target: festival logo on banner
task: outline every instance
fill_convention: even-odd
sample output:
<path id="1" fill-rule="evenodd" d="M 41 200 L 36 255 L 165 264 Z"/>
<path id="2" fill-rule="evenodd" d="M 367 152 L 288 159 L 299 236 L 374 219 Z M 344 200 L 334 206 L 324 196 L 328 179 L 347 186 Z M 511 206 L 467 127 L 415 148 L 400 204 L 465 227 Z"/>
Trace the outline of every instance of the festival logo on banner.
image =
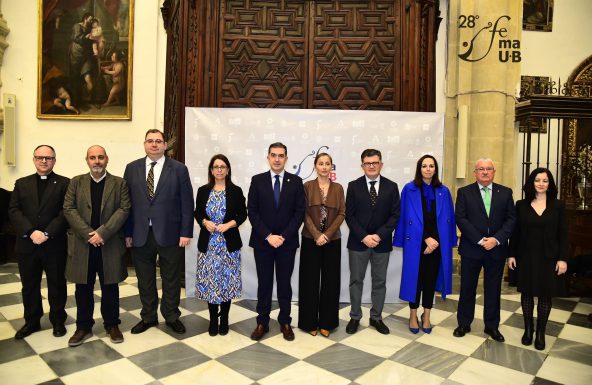
<path id="1" fill-rule="evenodd" d="M 462 42 L 462 46 L 466 48 L 465 52 L 459 54 L 458 57 L 462 60 L 470 62 L 476 62 L 482 60 L 489 55 L 495 45 L 497 45 L 499 62 L 521 62 L 520 40 L 516 39 L 510 39 L 508 36 L 508 30 L 506 27 L 511 19 L 509 15 L 502 15 L 494 22 L 490 21 L 476 32 L 471 40 Z M 478 27 L 478 23 L 479 15 L 460 15 L 458 21 L 458 29 L 466 28 L 473 29 Z M 487 50 L 478 57 L 473 57 L 474 51 L 478 45 L 480 52 L 484 50 L 480 48 L 485 44 L 489 44 Z"/>
<path id="2" fill-rule="evenodd" d="M 302 178 L 303 182 L 304 181 L 315 178 L 315 169 L 314 160 L 318 154 L 324 152 L 328 152 L 330 146 L 323 145 L 316 150 L 312 150 L 304 156 L 304 158 L 297 164 L 292 165 L 293 171 L 294 174 Z M 336 166 L 334 163 L 332 166 L 332 170 L 329 177 L 334 182 L 337 178 L 336 170 Z"/>

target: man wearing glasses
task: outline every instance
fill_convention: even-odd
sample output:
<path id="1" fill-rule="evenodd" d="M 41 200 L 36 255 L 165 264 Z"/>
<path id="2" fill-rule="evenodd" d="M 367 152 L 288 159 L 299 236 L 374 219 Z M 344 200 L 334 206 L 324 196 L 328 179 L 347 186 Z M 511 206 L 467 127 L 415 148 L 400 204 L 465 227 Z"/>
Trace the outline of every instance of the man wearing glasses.
<path id="1" fill-rule="evenodd" d="M 500 343 L 505 341 L 504 337 L 498 330 L 500 319 L 501 282 L 508 251 L 508 241 L 515 225 L 516 215 L 511 189 L 492 182 L 496 173 L 492 159 L 479 159 L 476 163 L 474 171 L 476 182 L 459 189 L 457 195 L 455 214 L 457 225 L 461 232 L 461 236 L 458 251 L 461 257 L 461 284 L 457 315 L 458 326 L 452 334 L 456 337 L 462 337 L 471 330 L 470 326 L 474 318 L 476 289 L 481 269 L 484 269 L 484 312 L 483 316 L 485 327 L 484 332 Z"/>
<path id="2" fill-rule="evenodd" d="M 178 307 L 180 302 L 180 272 L 179 265 L 184 255 L 184 247 L 188 245 L 193 235 L 193 192 L 187 167 L 183 164 L 164 155 L 167 145 L 162 132 L 156 129 L 146 131 L 144 146 L 146 156 L 130 163 L 126 166 L 124 177 L 128 185 L 132 208 L 125 227 L 126 245 L 131 248 L 138 281 L 138 287 L 142 304 L 141 319 L 131 330 L 132 335 L 141 333 L 158 324 L 158 296 L 156 284 L 156 259 L 158 254 L 162 286 L 162 296 L 160 311 L 168 327 L 178 334 L 184 334 L 186 329 L 179 319 L 181 313 Z"/>
<path id="3" fill-rule="evenodd" d="M 369 262 L 371 265 L 372 289 L 371 295 L 372 305 L 369 324 L 382 334 L 389 334 L 390 330 L 384 323 L 381 316 L 386 292 L 386 277 L 390 252 L 392 248 L 392 235 L 398 221 L 400 213 L 400 194 L 396 183 L 379 174 L 383 165 L 380 150 L 366 149 L 361 154 L 362 167 L 364 175 L 348 184 L 346 199 L 346 221 L 350 230 L 347 245 L 349 252 L 350 282 L 349 284 L 351 308 L 350 313 L 350 320 L 346 328 L 347 334 L 354 334 L 358 329 L 362 317 L 361 302 L 365 274 Z"/>
<path id="4" fill-rule="evenodd" d="M 66 280 L 64 275 L 67 249 L 66 233 L 67 223 L 63 215 L 63 203 L 70 179 L 53 173 L 53 168 L 56 162 L 56 152 L 50 145 L 41 145 L 34 149 L 33 160 L 37 173 L 17 179 L 9 205 L 9 216 L 17 236 L 15 246 L 22 285 L 25 325 L 15 333 L 15 339 L 22 339 L 34 332 L 40 330 L 40 320 L 43 314 L 42 298 L 40 290 L 43 270 L 46 274 L 50 310 L 49 318 L 53 326 L 53 336 L 58 337 L 65 335 L 66 331 L 64 324 L 67 316 L 65 311 L 66 297 Z"/>

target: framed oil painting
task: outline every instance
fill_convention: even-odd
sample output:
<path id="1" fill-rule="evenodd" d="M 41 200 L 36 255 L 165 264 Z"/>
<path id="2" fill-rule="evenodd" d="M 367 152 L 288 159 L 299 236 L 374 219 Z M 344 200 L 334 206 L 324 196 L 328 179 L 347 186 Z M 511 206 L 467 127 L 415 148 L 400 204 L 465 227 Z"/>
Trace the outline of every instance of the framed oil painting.
<path id="1" fill-rule="evenodd" d="M 553 11 L 554 7 L 554 0 L 523 0 L 523 30 L 536 31 L 551 32 L 552 30 Z"/>
<path id="2" fill-rule="evenodd" d="M 37 117 L 41 119 L 131 120 L 133 36 L 133 18 L 134 0 L 39 0 L 38 90 Z"/>

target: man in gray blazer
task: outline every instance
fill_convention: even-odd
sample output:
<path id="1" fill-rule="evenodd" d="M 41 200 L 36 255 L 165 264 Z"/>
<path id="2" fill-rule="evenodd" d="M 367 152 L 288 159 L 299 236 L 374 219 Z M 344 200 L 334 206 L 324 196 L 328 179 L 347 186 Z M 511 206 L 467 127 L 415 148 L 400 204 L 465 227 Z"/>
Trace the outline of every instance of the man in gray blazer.
<path id="1" fill-rule="evenodd" d="M 131 204 L 126 183 L 122 178 L 111 175 L 106 171 L 108 157 L 103 147 L 94 144 L 87 151 L 86 160 L 91 172 L 74 177 L 70 183 L 64 201 L 64 215 L 70 226 L 68 233 L 68 257 L 66 267 L 66 278 L 77 285 L 75 293 L 77 309 L 76 331 L 67 344 L 72 347 L 79 345 L 92 336 L 94 301 L 94 288 L 97 272 L 101 288 L 101 310 L 105 329 L 113 343 L 123 342 L 123 336 L 118 327 L 120 323 L 119 314 L 119 294 L 118 283 L 127 278 L 127 269 L 124 262 L 125 246 L 123 226 L 129 214 Z"/>
<path id="2" fill-rule="evenodd" d="M 145 136 L 144 146 L 147 156 L 127 164 L 124 175 L 130 192 L 132 210 L 125 227 L 127 247 L 132 247 L 132 255 L 135 265 L 142 308 L 141 313 L 142 320 L 132 328 L 131 333 L 138 334 L 158 324 L 157 310 L 158 306 L 158 297 L 155 277 L 156 273 L 156 257 L 158 253 L 163 294 L 160 309 L 168 327 L 178 334 L 185 333 L 185 328 L 179 319 L 181 313 L 178 308 L 180 301 L 180 271 L 179 266 L 184 254 L 184 247 L 188 245 L 193 235 L 193 192 L 187 167 L 183 164 L 164 155 L 167 145 L 162 132 L 156 129 L 150 129 Z"/>

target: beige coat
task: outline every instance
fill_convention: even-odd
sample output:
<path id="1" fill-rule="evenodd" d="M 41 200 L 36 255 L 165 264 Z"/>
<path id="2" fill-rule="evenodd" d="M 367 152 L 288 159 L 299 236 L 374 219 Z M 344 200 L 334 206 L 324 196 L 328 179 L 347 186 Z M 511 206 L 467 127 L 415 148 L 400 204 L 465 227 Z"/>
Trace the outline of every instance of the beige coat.
<path id="1" fill-rule="evenodd" d="M 102 247 L 102 254 L 104 277 L 104 284 L 111 284 L 123 281 L 127 276 L 127 270 L 123 256 L 126 250 L 124 237 L 123 226 L 129 214 L 131 206 L 127 185 L 124 179 L 107 173 L 101 205 L 101 224 L 97 231 L 106 243 Z M 73 177 L 70 183 L 64 201 L 64 215 L 69 224 L 68 237 L 68 255 L 66 269 L 66 278 L 71 282 L 84 284 L 87 280 L 89 251 L 88 234 L 94 230 L 90 227 L 92 211 L 91 193 L 90 184 L 92 179 L 89 173 Z"/>

